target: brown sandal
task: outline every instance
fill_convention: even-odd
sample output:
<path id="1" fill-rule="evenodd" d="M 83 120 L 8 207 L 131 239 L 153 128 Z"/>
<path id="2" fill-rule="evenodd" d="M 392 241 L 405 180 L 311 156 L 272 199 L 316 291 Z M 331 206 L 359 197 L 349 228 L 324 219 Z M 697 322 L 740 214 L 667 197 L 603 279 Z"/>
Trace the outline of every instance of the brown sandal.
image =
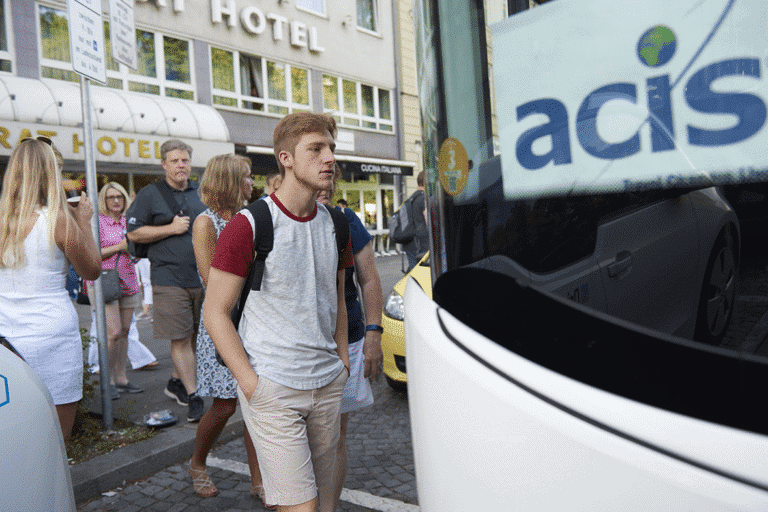
<path id="1" fill-rule="evenodd" d="M 265 496 L 265 492 L 263 486 L 264 485 L 259 485 L 253 486 L 253 484 L 250 488 L 250 494 L 255 497 L 259 498 L 265 508 L 269 510 L 275 510 L 277 507 L 277 505 L 270 505 L 266 504 Z"/>
<path id="2" fill-rule="evenodd" d="M 200 470 L 195 469 L 190 466 L 189 473 L 190 478 L 193 480 L 193 485 L 195 493 L 199 496 L 204 498 L 216 496 L 219 492 L 208 475 L 205 469 Z"/>

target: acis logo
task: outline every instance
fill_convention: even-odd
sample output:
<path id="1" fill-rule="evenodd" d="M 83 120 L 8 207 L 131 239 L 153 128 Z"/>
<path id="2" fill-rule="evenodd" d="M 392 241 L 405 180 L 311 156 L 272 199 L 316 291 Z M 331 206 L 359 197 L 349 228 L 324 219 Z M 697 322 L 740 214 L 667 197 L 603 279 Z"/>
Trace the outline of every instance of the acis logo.
<path id="1" fill-rule="evenodd" d="M 701 114 L 729 114 L 738 119 L 734 126 L 721 129 L 707 129 L 687 124 L 685 136 L 689 144 L 695 146 L 724 146 L 738 143 L 756 134 L 764 125 L 766 118 L 766 105 L 759 96 L 743 92 L 727 92 L 713 90 L 713 83 L 719 78 L 736 76 L 760 79 L 760 63 L 758 58 L 734 58 L 709 64 L 694 72 L 684 84 L 684 96 L 687 107 Z M 533 114 L 544 114 L 550 118 L 548 122 L 525 131 L 516 141 L 516 156 L 522 167 L 531 170 L 540 169 L 552 161 L 556 166 L 572 163 L 568 110 L 560 100 L 544 97 L 516 107 L 517 122 Z M 602 139 L 597 130 L 597 118 L 603 105 L 612 100 L 624 100 L 637 104 L 637 83 L 617 82 L 600 87 L 586 96 L 579 107 L 576 119 L 576 136 L 581 147 L 589 154 L 600 159 L 613 160 L 630 157 L 642 150 L 639 129 L 629 139 L 613 144 Z M 669 74 L 648 77 L 645 82 L 648 116 L 645 121 L 650 127 L 650 148 L 653 153 L 673 150 L 676 146 L 671 93 L 691 68 L 709 42 L 727 13 L 727 7 L 719 21 L 677 78 L 673 80 Z M 642 64 L 652 69 L 659 69 L 672 60 L 677 48 L 677 38 L 670 28 L 659 25 L 649 29 L 640 37 L 637 46 L 637 57 Z M 536 155 L 532 149 L 533 142 L 543 137 L 551 137 L 552 149 L 547 154 Z"/>

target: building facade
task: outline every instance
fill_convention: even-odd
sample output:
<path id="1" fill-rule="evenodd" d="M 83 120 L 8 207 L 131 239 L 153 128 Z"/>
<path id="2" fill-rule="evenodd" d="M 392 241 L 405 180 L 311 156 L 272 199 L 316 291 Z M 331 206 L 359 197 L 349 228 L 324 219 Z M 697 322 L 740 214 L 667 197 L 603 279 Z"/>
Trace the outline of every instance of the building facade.
<path id="1" fill-rule="evenodd" d="M 337 157 L 344 174 L 338 192 L 362 218 L 371 231 L 384 232 L 389 215 L 410 187 L 419 158 L 418 132 L 412 120 L 404 121 L 404 111 L 414 112 L 415 76 L 408 76 L 406 90 L 401 89 L 403 50 L 399 41 L 403 21 L 412 32 L 412 19 L 400 20 L 407 3 L 378 0 L 166 0 L 135 1 L 134 8 L 137 53 L 136 70 L 117 61 L 111 55 L 109 1 L 102 1 L 107 83 L 90 82 L 90 98 L 99 184 L 115 180 L 133 192 L 160 177 L 159 146 L 168 138 L 181 138 L 193 147 L 193 172 L 199 175 L 212 155 L 233 152 L 251 157 L 257 187 L 264 187 L 263 176 L 276 167 L 272 149 L 272 132 L 280 117 L 298 111 L 326 112 L 338 122 Z M 73 71 L 66 1 L 0 0 L 0 169 L 14 147 L 24 136 L 49 136 L 65 156 L 65 175 L 77 181 L 82 179 L 84 162 L 80 76 Z"/>

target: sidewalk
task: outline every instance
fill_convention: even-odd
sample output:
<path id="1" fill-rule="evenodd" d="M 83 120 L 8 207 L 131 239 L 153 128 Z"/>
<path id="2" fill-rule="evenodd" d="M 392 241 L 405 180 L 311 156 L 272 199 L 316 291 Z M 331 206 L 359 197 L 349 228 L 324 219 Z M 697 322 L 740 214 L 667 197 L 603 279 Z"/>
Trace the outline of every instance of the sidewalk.
<path id="1" fill-rule="evenodd" d="M 172 372 L 169 341 L 165 340 L 155 340 L 152 334 L 152 324 L 149 319 L 140 319 L 138 323 L 140 341 L 152 351 L 157 359 L 159 365 L 152 370 L 127 372 L 131 383 L 145 389 L 142 393 L 123 395 L 120 399 L 112 401 L 113 417 L 125 419 L 137 424 L 143 424 L 145 415 L 158 410 L 169 409 L 176 414 L 178 421 L 175 425 L 162 429 L 153 439 L 133 444 L 70 467 L 76 502 L 80 503 L 111 489 L 122 486 L 190 458 L 193 452 L 197 423 L 187 423 L 187 407 L 178 404 L 164 395 L 163 391 Z M 375 259 L 382 283 L 382 292 L 385 300 L 393 286 L 402 277 L 400 256 L 382 256 Z M 229 421 L 218 441 L 222 443 L 230 441 L 242 435 L 243 422 L 239 408 Z M 81 327 L 88 329 L 91 322 L 89 306 L 76 305 Z M 97 383 L 95 398 L 87 404 L 91 411 L 100 414 L 102 410 L 100 388 Z M 204 398 L 207 411 L 212 402 L 212 398 Z"/>

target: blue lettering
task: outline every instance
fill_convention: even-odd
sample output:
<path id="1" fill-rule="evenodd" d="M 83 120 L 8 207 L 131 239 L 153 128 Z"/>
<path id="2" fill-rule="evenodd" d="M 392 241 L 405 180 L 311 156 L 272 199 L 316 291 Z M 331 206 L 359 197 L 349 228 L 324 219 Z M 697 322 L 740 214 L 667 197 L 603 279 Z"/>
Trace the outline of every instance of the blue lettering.
<path id="1" fill-rule="evenodd" d="M 550 118 L 548 123 L 529 129 L 520 136 L 516 144 L 516 155 L 519 162 L 524 168 L 531 170 L 542 168 L 551 161 L 556 165 L 567 164 L 571 163 L 571 155 L 568 128 L 568 116 L 566 108 L 562 103 L 554 99 L 540 99 L 517 107 L 517 120 L 519 121 L 534 113 L 546 114 Z M 552 149 L 544 155 L 537 155 L 533 153 L 532 146 L 534 141 L 545 136 L 551 136 Z"/>
<path id="2" fill-rule="evenodd" d="M 651 142 L 653 152 L 664 151 L 674 149 L 675 145 L 674 138 L 674 129 L 672 121 L 671 96 L 671 91 L 669 75 L 647 78 L 648 107 L 650 112 Z"/>
<path id="3" fill-rule="evenodd" d="M 698 112 L 710 114 L 731 114 L 737 116 L 738 120 L 737 124 L 730 128 L 719 130 L 708 130 L 687 125 L 689 144 L 700 146 L 718 146 L 732 144 L 745 140 L 758 132 L 766 121 L 766 106 L 758 96 L 744 93 L 721 93 L 712 91 L 710 87 L 716 79 L 726 76 L 748 76 L 760 78 L 760 64 L 758 59 L 734 59 L 714 63 L 696 72 L 686 84 L 685 95 L 688 105 Z"/>
<path id="4" fill-rule="evenodd" d="M 628 83 L 617 83 L 604 86 L 590 93 L 582 103 L 577 115 L 576 130 L 579 142 L 586 152 L 597 158 L 613 160 L 630 156 L 640 151 L 640 139 L 638 133 L 626 141 L 614 144 L 610 144 L 601 139 L 597 132 L 597 126 L 596 121 L 600 108 L 609 101 L 619 99 L 630 101 L 636 104 L 636 85 Z"/>

